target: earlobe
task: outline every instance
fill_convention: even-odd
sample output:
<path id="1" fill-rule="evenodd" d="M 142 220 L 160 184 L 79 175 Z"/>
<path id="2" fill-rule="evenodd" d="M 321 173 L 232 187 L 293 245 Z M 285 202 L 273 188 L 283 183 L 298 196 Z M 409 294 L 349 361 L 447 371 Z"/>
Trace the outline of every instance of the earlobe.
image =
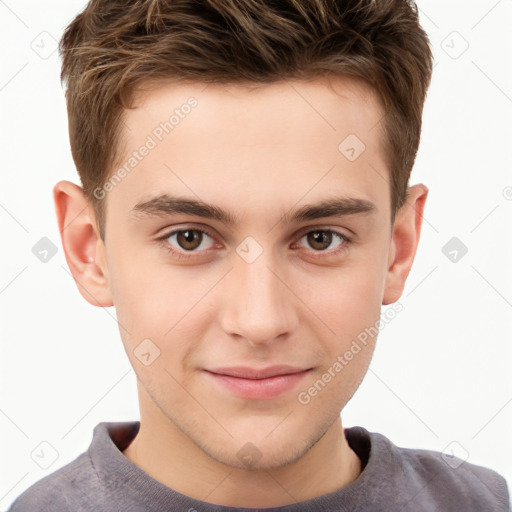
<path id="1" fill-rule="evenodd" d="M 63 248 L 68 265 L 82 296 L 93 305 L 103 307 L 113 306 L 113 301 L 110 292 L 105 261 L 101 254 L 98 254 L 98 247 L 103 247 L 103 242 L 99 239 L 93 209 L 84 193 L 82 188 L 71 182 L 63 180 L 57 183 L 53 189 L 53 194 L 56 213 Z"/>
<path id="2" fill-rule="evenodd" d="M 423 218 L 423 213 L 428 191 L 427 187 L 421 183 L 409 188 L 405 204 L 400 209 L 397 213 L 394 224 L 390 250 L 389 267 L 387 272 L 382 303 L 386 305 L 397 301 L 402 295 L 406 280 L 411 269 L 419 242 Z"/>

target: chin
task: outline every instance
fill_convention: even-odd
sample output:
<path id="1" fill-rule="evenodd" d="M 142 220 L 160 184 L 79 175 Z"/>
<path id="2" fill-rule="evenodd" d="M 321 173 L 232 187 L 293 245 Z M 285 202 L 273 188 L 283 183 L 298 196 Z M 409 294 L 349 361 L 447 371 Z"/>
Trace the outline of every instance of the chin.
<path id="1" fill-rule="evenodd" d="M 227 466 L 239 469 L 254 470 L 265 470 L 276 469 L 291 464 L 304 455 L 322 436 L 324 432 L 319 432 L 317 436 L 307 437 L 304 432 L 297 432 L 289 429 L 282 431 L 280 436 L 269 436 L 266 431 L 260 430 L 260 435 L 247 435 L 239 436 L 226 440 L 210 440 L 199 444 L 200 448 L 213 459 Z"/>

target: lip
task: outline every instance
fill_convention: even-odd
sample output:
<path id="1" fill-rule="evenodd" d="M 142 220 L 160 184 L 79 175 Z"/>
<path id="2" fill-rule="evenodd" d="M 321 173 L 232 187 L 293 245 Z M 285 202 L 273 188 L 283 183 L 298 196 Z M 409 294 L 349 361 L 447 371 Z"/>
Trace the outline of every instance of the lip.
<path id="1" fill-rule="evenodd" d="M 244 398 L 263 400 L 275 398 L 290 390 L 298 384 L 312 368 L 302 368 L 285 365 L 280 365 L 259 369 L 238 366 L 232 367 L 217 368 L 209 370 L 204 370 L 206 374 L 218 384 L 237 396 Z"/>

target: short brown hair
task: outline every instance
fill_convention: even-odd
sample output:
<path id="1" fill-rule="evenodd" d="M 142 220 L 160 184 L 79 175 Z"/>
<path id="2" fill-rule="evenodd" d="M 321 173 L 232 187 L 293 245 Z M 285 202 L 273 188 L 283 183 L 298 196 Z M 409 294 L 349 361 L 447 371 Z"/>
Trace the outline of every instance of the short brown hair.
<path id="1" fill-rule="evenodd" d="M 143 84 L 165 80 L 234 83 L 240 82 L 267 83 L 289 79 L 309 79 L 326 75 L 344 75 L 363 79 L 375 90 L 384 108 L 384 145 L 390 177 L 392 217 L 404 203 L 410 175 L 419 145 L 423 105 L 432 74 L 432 55 L 427 35 L 420 26 L 416 3 L 405 0 L 91 0 L 80 14 L 66 27 L 59 46 L 62 62 L 61 80 L 65 81 L 71 151 L 86 195 L 94 208 L 101 237 L 104 241 L 105 204 L 92 193 L 104 184 L 119 158 L 123 111 L 132 107 L 135 94 Z"/>

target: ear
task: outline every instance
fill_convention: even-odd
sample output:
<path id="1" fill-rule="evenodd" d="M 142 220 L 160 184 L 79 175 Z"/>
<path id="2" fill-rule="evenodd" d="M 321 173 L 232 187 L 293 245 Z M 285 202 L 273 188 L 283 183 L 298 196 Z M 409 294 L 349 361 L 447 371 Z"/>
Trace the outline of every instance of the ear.
<path id="1" fill-rule="evenodd" d="M 388 269 L 384 288 L 383 305 L 391 304 L 397 301 L 401 296 L 414 259 L 419 241 L 423 217 L 424 208 L 428 193 L 427 187 L 421 183 L 408 188 L 405 204 L 398 211 L 395 218 L 388 262 Z"/>
<path id="2" fill-rule="evenodd" d="M 94 211 L 82 188 L 71 182 L 62 180 L 53 187 L 53 193 L 56 212 L 61 239 L 67 263 L 82 296 L 92 305 L 102 307 L 108 307 L 114 305 L 108 284 L 108 274 L 106 264 L 104 244 L 99 235 Z"/>

